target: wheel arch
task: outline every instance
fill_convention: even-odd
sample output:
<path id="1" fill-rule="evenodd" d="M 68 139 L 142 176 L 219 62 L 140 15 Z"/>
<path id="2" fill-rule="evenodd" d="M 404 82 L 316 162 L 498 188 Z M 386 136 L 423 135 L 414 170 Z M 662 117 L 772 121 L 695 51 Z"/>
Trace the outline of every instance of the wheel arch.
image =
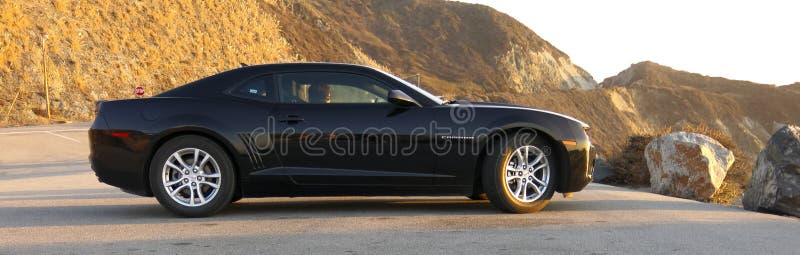
<path id="1" fill-rule="evenodd" d="M 473 194 L 483 193 L 482 173 L 484 161 L 488 153 L 488 146 L 492 144 L 492 139 L 497 139 L 500 137 L 492 135 L 500 132 L 513 133 L 525 129 L 530 129 L 543 136 L 553 148 L 551 152 L 556 160 L 558 168 L 555 172 L 557 173 L 555 187 L 556 191 L 560 190 L 565 180 L 565 172 L 569 170 L 568 154 L 565 146 L 553 137 L 551 133 L 542 130 L 542 128 L 530 126 L 511 126 L 491 132 L 481 146 L 480 154 L 473 170 Z"/>
<path id="2" fill-rule="evenodd" d="M 176 129 L 163 132 L 153 142 L 147 158 L 144 171 L 143 171 L 146 190 L 148 196 L 153 196 L 152 187 L 150 187 L 149 173 L 151 164 L 156 152 L 167 142 L 178 137 L 192 135 L 203 137 L 210 140 L 220 146 L 230 159 L 234 167 L 233 171 L 236 176 L 235 189 L 235 194 L 241 194 L 241 179 L 239 171 L 240 167 L 238 162 L 235 157 L 233 145 L 228 142 L 224 137 L 208 129 L 196 127 L 183 127 L 185 128 Z"/>

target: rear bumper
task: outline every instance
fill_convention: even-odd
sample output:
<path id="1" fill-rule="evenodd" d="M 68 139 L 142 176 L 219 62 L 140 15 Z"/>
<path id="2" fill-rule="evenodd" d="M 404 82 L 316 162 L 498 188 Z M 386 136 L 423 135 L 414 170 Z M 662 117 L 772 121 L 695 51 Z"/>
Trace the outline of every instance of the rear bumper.
<path id="1" fill-rule="evenodd" d="M 119 188 L 128 193 L 144 196 L 152 196 L 147 179 L 146 166 L 148 161 L 146 145 L 150 142 L 145 135 L 132 133 L 128 138 L 122 138 L 113 136 L 111 130 L 93 126 L 89 131 L 90 149 L 90 154 L 89 159 L 93 170 L 99 181 Z"/>

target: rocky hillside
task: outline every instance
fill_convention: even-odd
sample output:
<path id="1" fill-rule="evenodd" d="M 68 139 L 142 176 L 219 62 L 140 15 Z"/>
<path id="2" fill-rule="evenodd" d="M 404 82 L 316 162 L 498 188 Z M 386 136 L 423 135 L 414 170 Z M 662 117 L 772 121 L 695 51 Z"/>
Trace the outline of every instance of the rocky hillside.
<path id="1" fill-rule="evenodd" d="M 605 79 L 598 88 L 591 90 L 551 90 L 535 93 L 528 97 L 519 97 L 514 93 L 495 92 L 486 94 L 487 100 L 525 105 L 565 113 L 586 121 L 593 127 L 589 132 L 595 143 L 602 149 L 604 156 L 612 158 L 623 150 L 630 137 L 657 133 L 667 128 L 680 130 L 687 125 L 709 127 L 731 137 L 733 141 L 747 156 L 754 157 L 763 147 L 773 132 L 783 124 L 800 124 L 800 88 L 797 84 L 786 86 L 775 86 L 708 76 L 676 70 L 649 61 L 635 64 L 615 76 Z"/>
<path id="2" fill-rule="evenodd" d="M 726 132 L 735 140 L 739 147 L 754 155 L 763 148 L 772 133 L 782 124 L 800 122 L 800 93 L 790 85 L 782 87 L 701 75 L 677 70 L 650 62 L 641 62 L 633 65 L 616 76 L 605 79 L 600 85 L 605 88 L 613 89 L 617 88 L 630 93 L 630 100 L 617 109 L 631 109 L 641 117 L 640 126 L 654 128 L 687 124 L 700 124 Z"/>
<path id="3" fill-rule="evenodd" d="M 323 28 L 331 28 L 378 62 L 401 74 L 423 74 L 423 85 L 430 84 L 433 90 L 442 93 L 473 94 L 499 91 L 530 92 L 548 89 L 593 88 L 597 85 L 588 73 L 571 63 L 568 56 L 554 47 L 522 24 L 509 16 L 482 5 L 445 1 L 430 1 L 414 0 L 384 1 L 310 1 L 306 4 L 297 4 L 301 10 L 317 10 L 317 14 L 302 14 L 315 19 L 315 24 Z M 304 52 L 317 47 L 313 44 L 308 47 L 302 47 Z"/>
<path id="4" fill-rule="evenodd" d="M 242 63 L 252 64 L 299 61 L 329 61 L 359 63 L 380 67 L 405 77 L 420 74 L 422 86 L 441 95 L 486 100 L 485 94 L 491 92 L 530 93 L 552 89 L 594 88 L 597 84 L 588 73 L 571 63 L 568 56 L 512 18 L 485 6 L 446 1 L 418 0 L 308 1 L 304 0 L 178 1 L 101 1 L 33 0 L 29 1 L 0 1 L 0 108 L 3 114 L 0 125 L 41 124 L 46 122 L 45 83 L 49 89 L 53 119 L 85 121 L 92 117 L 92 101 L 133 97 L 132 88 L 144 84 L 149 95 L 225 70 L 238 67 Z"/>
<path id="5" fill-rule="evenodd" d="M 800 82 L 796 82 L 798 83 L 794 83 L 790 85 L 788 85 L 783 87 L 784 89 L 798 93 L 800 93 Z"/>
<path id="6" fill-rule="evenodd" d="M 650 62 L 639 63 L 604 81 L 599 87 L 588 73 L 571 63 L 568 56 L 512 18 L 485 6 L 448 1 L 422 0 L 309 1 L 303 0 L 177 1 L 89 1 L 54 0 L 0 1 L 0 108 L 3 114 L 0 125 L 41 124 L 46 122 L 45 81 L 49 88 L 53 118 L 72 121 L 86 121 L 92 119 L 92 101 L 132 97 L 135 85 L 145 85 L 148 96 L 221 71 L 248 64 L 301 61 L 326 61 L 359 63 L 378 67 L 415 81 L 418 76 L 423 87 L 440 95 L 482 101 L 508 102 L 562 112 L 583 119 L 592 125 L 591 137 L 609 156 L 618 153 L 631 135 L 652 133 L 667 127 L 700 124 L 728 133 L 742 150 L 752 155 L 758 152 L 779 123 L 800 123 L 800 83 L 781 87 L 700 75 L 676 70 Z"/>

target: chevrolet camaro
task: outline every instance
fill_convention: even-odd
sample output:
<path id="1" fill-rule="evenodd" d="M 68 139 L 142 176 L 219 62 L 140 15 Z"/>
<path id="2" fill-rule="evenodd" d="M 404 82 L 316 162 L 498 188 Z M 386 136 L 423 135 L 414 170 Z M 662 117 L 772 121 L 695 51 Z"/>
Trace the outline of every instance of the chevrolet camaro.
<path id="1" fill-rule="evenodd" d="M 371 196 L 456 195 L 488 200 L 496 207 L 506 212 L 525 213 L 541 210 L 556 192 L 568 194 L 582 190 L 590 181 L 593 168 L 594 150 L 586 133 L 588 125 L 574 118 L 553 112 L 511 105 L 454 100 L 446 101 L 394 75 L 365 66 L 327 63 L 294 63 L 247 66 L 201 79 L 148 98 L 98 102 L 96 116 L 90 131 L 91 165 L 99 181 L 140 196 L 154 196 L 163 207 L 180 216 L 193 217 L 209 216 L 244 197 Z"/>

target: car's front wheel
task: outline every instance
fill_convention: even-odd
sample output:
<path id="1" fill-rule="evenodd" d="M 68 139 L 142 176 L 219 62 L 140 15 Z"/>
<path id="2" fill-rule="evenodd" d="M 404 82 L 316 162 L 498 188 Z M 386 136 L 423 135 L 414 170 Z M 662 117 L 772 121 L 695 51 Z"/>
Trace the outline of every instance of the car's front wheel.
<path id="1" fill-rule="evenodd" d="M 547 205 L 554 193 L 555 187 L 555 162 L 550 152 L 552 148 L 546 139 L 530 133 L 519 133 L 508 139 L 496 142 L 493 153 L 487 156 L 482 171 L 482 179 L 487 196 L 492 204 L 503 211 L 515 213 L 527 213 L 539 211 Z"/>
<path id="2" fill-rule="evenodd" d="M 178 215 L 186 217 L 204 217 L 214 214 L 229 204 L 234 194 L 235 176 L 232 163 L 228 156 L 215 142 L 200 136 L 189 135 L 177 137 L 163 144 L 155 154 L 150 166 L 149 180 L 152 192 L 162 206 Z"/>

